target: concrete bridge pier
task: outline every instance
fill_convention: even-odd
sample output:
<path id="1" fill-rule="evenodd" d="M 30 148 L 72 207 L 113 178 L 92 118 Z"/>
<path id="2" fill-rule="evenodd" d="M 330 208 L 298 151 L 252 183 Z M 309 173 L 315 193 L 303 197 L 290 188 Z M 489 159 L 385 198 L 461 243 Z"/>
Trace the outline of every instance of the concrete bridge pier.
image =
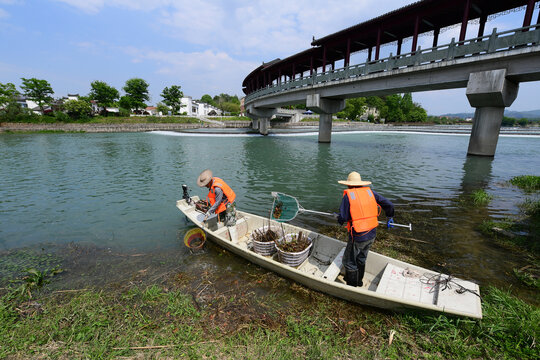
<path id="1" fill-rule="evenodd" d="M 318 143 L 331 143 L 332 119 L 332 115 L 344 109 L 345 107 L 345 99 L 335 99 L 323 98 L 318 94 L 311 94 L 307 96 L 306 103 L 306 108 L 314 112 L 319 114 L 320 118 L 319 123 L 319 130 Z"/>
<path id="2" fill-rule="evenodd" d="M 273 108 L 257 108 L 251 105 L 246 109 L 247 114 L 252 120 L 252 129 L 259 129 L 259 133 L 263 135 L 267 135 L 270 127 L 270 120 L 272 116 L 276 113 L 277 109 Z"/>
<path id="3" fill-rule="evenodd" d="M 497 69 L 499 70 L 483 71 L 470 74 L 467 86 L 466 94 L 470 104 L 476 108 L 474 117 L 473 124 L 468 150 L 468 155 L 487 156 L 494 156 L 505 108 L 511 105 L 517 96 L 519 84 L 513 82 L 506 79 L 506 69 Z"/>
<path id="4" fill-rule="evenodd" d="M 259 120 L 257 119 L 252 119 L 252 129 L 254 130 L 258 130 L 259 128 Z"/>
<path id="5" fill-rule="evenodd" d="M 268 135 L 269 124 L 270 122 L 270 118 L 260 118 L 259 121 L 259 133 L 263 135 Z"/>

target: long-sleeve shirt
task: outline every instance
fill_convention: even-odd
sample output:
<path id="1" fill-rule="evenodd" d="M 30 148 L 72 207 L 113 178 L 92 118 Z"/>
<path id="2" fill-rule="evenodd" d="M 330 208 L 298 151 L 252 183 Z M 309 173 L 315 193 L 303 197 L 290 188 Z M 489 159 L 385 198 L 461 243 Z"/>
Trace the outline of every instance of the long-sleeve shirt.
<path id="1" fill-rule="evenodd" d="M 372 192 L 378 205 L 383 209 L 387 217 L 394 217 L 394 207 L 393 203 L 373 190 Z M 350 205 L 348 196 L 345 194 L 343 197 L 340 207 L 340 211 L 338 215 L 338 223 L 342 225 L 350 220 L 351 220 L 350 213 Z M 375 228 L 367 232 L 357 232 L 352 229 L 354 241 L 366 241 L 375 238 L 376 234 L 376 228 Z"/>

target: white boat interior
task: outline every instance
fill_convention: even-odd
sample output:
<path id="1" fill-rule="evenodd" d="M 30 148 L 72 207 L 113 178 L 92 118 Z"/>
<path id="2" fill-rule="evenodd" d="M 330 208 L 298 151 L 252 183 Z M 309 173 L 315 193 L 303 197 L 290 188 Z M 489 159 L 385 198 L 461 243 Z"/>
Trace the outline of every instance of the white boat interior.
<path id="1" fill-rule="evenodd" d="M 354 287 L 346 285 L 343 275 L 342 257 L 347 243 L 309 230 L 285 223 L 280 223 L 238 210 L 236 226 L 226 227 L 220 221 L 212 231 L 204 222 L 204 214 L 195 209 L 193 202 L 189 204 L 184 200 L 179 200 L 176 205 L 193 223 L 203 229 L 209 237 L 220 245 L 251 261 L 312 288 L 354 302 L 395 310 L 406 308 L 417 308 L 476 318 L 482 318 L 482 311 L 478 285 L 470 281 L 460 279 L 432 271 L 370 251 L 367 260 L 365 274 L 363 280 L 363 287 Z M 284 234 L 302 232 L 310 238 L 313 244 L 308 258 L 296 268 L 280 263 L 276 252 L 269 257 L 255 253 L 251 235 L 253 231 L 269 225 L 282 227 Z M 198 197 L 193 197 L 192 201 L 199 201 Z"/>

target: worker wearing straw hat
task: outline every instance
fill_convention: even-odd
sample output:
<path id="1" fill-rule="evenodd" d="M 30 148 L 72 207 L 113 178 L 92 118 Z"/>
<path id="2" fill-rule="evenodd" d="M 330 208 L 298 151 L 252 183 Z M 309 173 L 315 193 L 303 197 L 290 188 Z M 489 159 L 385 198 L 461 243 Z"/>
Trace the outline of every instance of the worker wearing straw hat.
<path id="1" fill-rule="evenodd" d="M 205 220 L 211 215 L 215 213 L 219 215 L 221 220 L 228 226 L 232 226 L 236 224 L 236 219 L 235 202 L 236 194 L 225 181 L 217 177 L 214 177 L 212 171 L 206 168 L 199 176 L 197 180 L 198 187 L 207 187 L 209 191 L 207 198 L 211 206 L 206 213 L 204 220 Z"/>
<path id="2" fill-rule="evenodd" d="M 338 222 L 342 225 L 346 222 L 349 235 L 349 239 L 344 253 L 342 262 L 345 268 L 345 280 L 348 285 L 355 286 L 363 286 L 363 279 L 368 252 L 376 237 L 376 228 L 378 224 L 377 217 L 382 207 L 387 217 L 387 227 L 393 227 L 394 205 L 387 199 L 377 193 L 368 186 L 371 182 L 362 180 L 359 173 L 353 171 L 348 176 L 347 180 L 338 181 L 338 183 L 349 186 L 344 192 L 338 216 Z"/>

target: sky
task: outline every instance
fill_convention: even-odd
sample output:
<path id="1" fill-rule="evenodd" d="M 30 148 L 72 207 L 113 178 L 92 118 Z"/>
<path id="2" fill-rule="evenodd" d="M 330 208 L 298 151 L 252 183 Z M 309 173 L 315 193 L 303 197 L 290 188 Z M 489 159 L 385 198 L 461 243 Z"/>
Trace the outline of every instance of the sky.
<path id="1" fill-rule="evenodd" d="M 138 77 L 148 81 L 152 105 L 163 100 L 160 95 L 164 87 L 178 84 L 186 95 L 198 99 L 205 94 L 216 95 L 222 93 L 243 96 L 241 85 L 245 77 L 263 62 L 286 57 L 309 48 L 313 37 L 319 38 L 370 19 L 414 2 L 409 0 L 357 0 L 343 1 L 299 0 L 40 0 L 0 0 L 0 83 L 12 82 L 20 89 L 22 77 L 44 79 L 50 83 L 57 98 L 76 93 L 87 96 L 92 80 L 104 81 L 120 91 L 128 79 Z M 413 93 L 413 100 L 421 104 L 432 115 L 473 111 L 466 98 L 464 88 L 440 91 Z M 509 109 L 519 111 L 539 109 L 540 82 L 521 83 L 518 97 Z M 485 33 L 489 34 L 495 26 L 499 31 L 521 27 L 524 10 L 491 19 L 486 25 Z M 459 37 L 459 27 L 446 30 L 440 36 L 439 44 L 448 43 L 452 37 Z M 429 48 L 432 38 L 425 36 L 418 39 L 422 48 Z M 363 62 L 365 52 L 351 56 L 351 64 Z M 469 24 L 467 38 L 476 36 L 477 25 Z M 394 46 L 386 46 L 381 49 L 381 58 L 395 50 Z M 539 9 L 535 9 L 533 20 L 537 19 Z M 407 49 L 410 43 L 405 42 L 402 49 Z"/>

